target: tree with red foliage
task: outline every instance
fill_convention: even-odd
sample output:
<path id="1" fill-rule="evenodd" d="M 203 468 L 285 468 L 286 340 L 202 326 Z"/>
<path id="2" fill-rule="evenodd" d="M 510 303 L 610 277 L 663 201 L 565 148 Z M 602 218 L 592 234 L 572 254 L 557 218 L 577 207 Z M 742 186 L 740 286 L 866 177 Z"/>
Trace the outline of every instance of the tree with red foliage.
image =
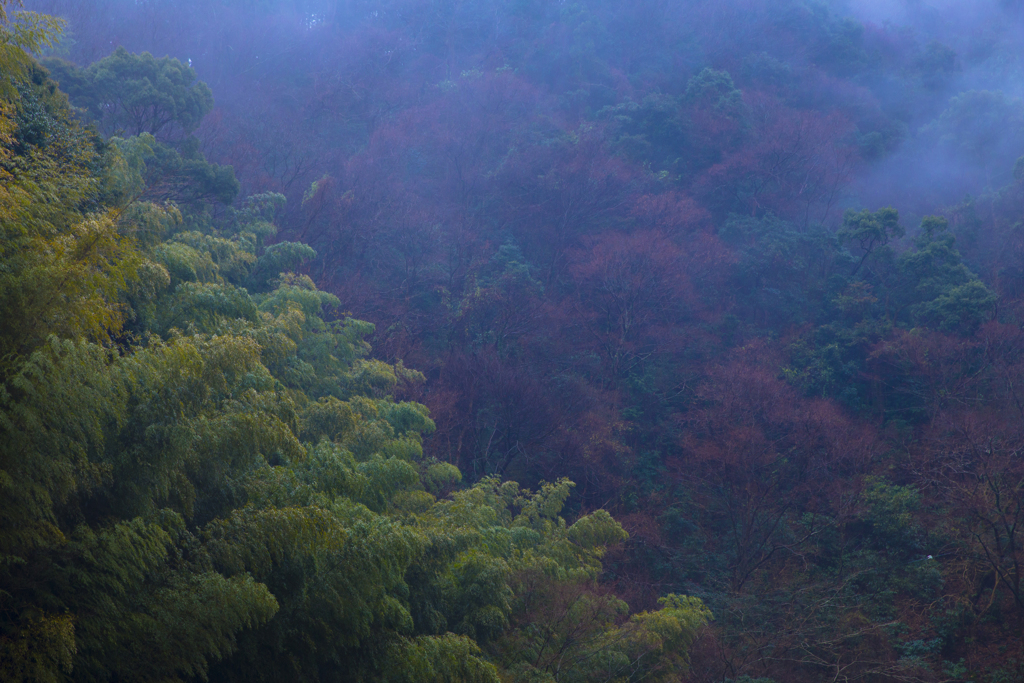
<path id="1" fill-rule="evenodd" d="M 597 349 L 608 365 L 607 372 L 610 379 L 620 378 L 630 371 L 633 363 L 659 345 L 653 338 L 670 335 L 697 304 L 685 271 L 684 256 L 680 249 L 659 232 L 651 230 L 629 234 L 611 232 L 584 240 L 585 248 L 572 252 L 570 271 L 575 288 L 572 307 L 587 331 L 581 345 Z"/>
<path id="2" fill-rule="evenodd" d="M 865 592 L 875 601 L 873 583 L 879 560 L 860 566 L 865 549 L 856 535 L 862 519 L 882 514 L 889 488 L 864 481 L 878 448 L 872 429 L 848 419 L 832 402 L 805 398 L 765 368 L 771 356 L 750 347 L 736 361 L 709 369 L 705 380 L 694 390 L 694 407 L 680 418 L 680 454 L 666 459 L 667 471 L 676 479 L 680 505 L 691 527 L 688 553 L 667 549 L 689 580 L 703 586 L 721 628 L 715 656 L 721 659 L 717 675 L 786 676 L 786 680 L 819 680 L 824 673 L 841 681 L 868 674 L 911 675 L 918 665 L 900 661 L 886 634 L 890 621 L 863 616 Z"/>
<path id="3" fill-rule="evenodd" d="M 975 644 L 959 653 L 975 668 L 1024 653 L 1024 518 L 1024 394 L 1020 389 L 1024 380 L 1024 332 L 1017 326 L 989 322 L 971 339 L 934 332 L 901 333 L 875 351 L 876 375 L 889 377 L 890 402 L 916 409 L 923 424 L 919 439 L 905 439 L 896 452 L 903 456 L 896 460 L 903 478 L 915 482 L 925 495 L 932 514 L 929 522 L 936 536 L 945 539 L 946 547 L 934 560 L 946 580 L 945 597 L 950 613 L 957 614 L 955 641 L 970 636 Z M 1004 652 L 1007 639 L 1016 640 L 1015 652 Z"/>
<path id="4" fill-rule="evenodd" d="M 437 431 L 425 445 L 429 455 L 455 463 L 473 480 L 493 473 L 531 483 L 554 480 L 561 473 L 573 473 L 582 499 L 600 505 L 613 495 L 628 466 L 628 452 L 621 442 L 622 426 L 608 407 L 609 397 L 568 374 L 545 373 L 521 361 L 502 359 L 489 347 L 470 353 L 455 352 L 448 356 L 425 400 L 437 424 Z"/>
<path id="5" fill-rule="evenodd" d="M 523 366 L 516 367 L 503 362 L 492 352 L 485 350 L 473 355 L 452 354 L 444 366 L 440 384 L 456 389 L 452 409 L 439 411 L 441 415 L 454 414 L 454 425 L 441 425 L 440 437 L 444 440 L 452 462 L 474 479 L 491 474 L 507 475 L 513 463 L 520 470 L 529 468 L 558 448 L 555 443 L 562 422 L 559 409 L 549 401 L 542 385 Z"/>
<path id="6" fill-rule="evenodd" d="M 640 228 L 655 228 L 663 232 L 670 238 L 680 239 L 695 233 L 712 229 L 712 222 L 710 213 L 690 196 L 676 191 L 644 194 L 636 198 L 631 214 Z"/>
<path id="7" fill-rule="evenodd" d="M 681 454 L 667 461 L 678 478 L 707 499 L 701 506 L 721 533 L 717 540 L 728 559 L 728 581 L 732 590 L 740 591 L 759 569 L 781 553 L 793 553 L 821 530 L 816 527 L 801 532 L 790 526 L 796 514 L 831 514 L 832 494 L 825 482 L 837 482 L 863 472 L 873 449 L 870 431 L 852 424 L 833 404 L 823 400 L 800 399 L 795 390 L 767 370 L 738 361 L 711 370 L 696 392 L 698 407 L 682 419 Z"/>
<path id="8" fill-rule="evenodd" d="M 960 616 L 957 636 L 970 638 L 975 644 L 959 652 L 976 668 L 1024 656 L 1024 426 L 1024 410 L 1016 399 L 982 408 L 942 411 L 927 431 L 925 439 L 914 451 L 918 479 L 927 489 L 941 516 L 936 529 L 951 541 L 941 561 L 948 584 L 948 603 Z M 1006 641 L 1016 641 L 1015 647 L 1007 651 Z M 1018 361 L 1017 380 L 1022 374 Z"/>
<path id="9" fill-rule="evenodd" d="M 502 173 L 503 183 L 501 195 L 504 202 L 503 213 L 528 257 L 542 268 L 544 286 L 551 286 L 563 280 L 569 261 L 568 252 L 578 246 L 583 235 L 596 233 L 626 219 L 631 203 L 633 173 L 622 161 L 609 154 L 597 129 L 585 126 L 545 146 L 532 146 L 516 156 Z"/>
<path id="10" fill-rule="evenodd" d="M 850 180 L 857 158 L 855 149 L 848 140 L 853 128 L 840 113 L 822 114 L 809 110 L 792 110 L 774 97 L 755 93 L 744 97 L 751 124 L 751 141 L 710 168 L 697 182 L 698 193 L 720 214 L 732 211 L 743 211 L 753 216 L 769 213 L 804 224 L 827 221 L 839 201 L 842 189 Z"/>

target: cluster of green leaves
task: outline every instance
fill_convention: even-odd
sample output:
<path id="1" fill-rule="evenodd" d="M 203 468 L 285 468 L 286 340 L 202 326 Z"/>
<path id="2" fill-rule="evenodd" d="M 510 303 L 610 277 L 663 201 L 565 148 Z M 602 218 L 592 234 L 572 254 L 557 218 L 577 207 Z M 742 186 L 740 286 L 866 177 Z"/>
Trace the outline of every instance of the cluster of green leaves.
<path id="1" fill-rule="evenodd" d="M 366 358 L 372 324 L 327 316 L 339 302 L 295 270 L 314 253 L 307 245 L 283 242 L 266 247 L 282 197 L 262 194 L 213 222 L 200 204 L 143 201 L 150 165 L 162 163 L 149 133 L 105 141 L 75 122 L 66 100 L 37 65 L 0 115 L 0 245 L 0 316 L 4 317 L 0 394 L 0 677 L 4 680 L 486 681 L 673 680 L 687 667 L 687 650 L 710 615 L 699 600 L 669 595 L 660 610 L 630 616 L 626 604 L 597 590 L 603 550 L 627 534 L 601 509 L 570 524 L 559 516 L 573 484 L 563 480 L 531 492 L 493 478 L 461 490 L 458 468 L 423 457 L 422 436 L 435 428 L 424 406 L 392 398 L 399 383 L 422 381 L 420 373 Z"/>
<path id="2" fill-rule="evenodd" d="M 874 348 L 894 330 L 934 330 L 967 338 L 993 316 L 996 296 L 964 262 L 946 218 L 926 216 L 909 246 L 897 243 L 906 233 L 894 208 L 876 210 L 847 211 L 840 229 L 834 233 L 823 228 L 802 228 L 770 216 L 762 218 L 732 217 L 719 233 L 727 243 L 737 246 L 738 257 L 733 284 L 751 293 L 736 311 L 752 328 L 777 333 L 803 325 L 805 331 L 789 345 L 789 363 L 783 372 L 789 380 L 810 394 L 838 399 L 855 410 L 863 409 L 867 392 L 864 382 Z"/>
<path id="3" fill-rule="evenodd" d="M 83 69 L 65 60 L 52 57 L 43 59 L 42 63 L 84 119 L 92 123 L 106 137 L 115 136 L 132 142 L 122 142 L 121 148 L 133 168 L 145 168 L 144 183 L 133 188 L 142 198 L 152 201 L 173 200 L 184 205 L 212 199 L 230 205 L 240 189 L 231 167 L 207 162 L 193 133 L 213 105 L 212 93 L 191 68 L 174 59 L 166 57 L 158 59 L 147 53 L 133 54 L 119 47 L 113 54 Z"/>
<path id="4" fill-rule="evenodd" d="M 79 69 L 69 62 L 51 58 L 46 63 L 63 90 L 96 120 L 105 135 L 132 136 L 147 132 L 159 137 L 190 135 L 213 106 L 212 92 L 206 84 L 198 80 L 194 69 L 169 56 L 158 60 L 148 53 L 132 54 L 120 46 L 114 53 L 84 69 Z"/>

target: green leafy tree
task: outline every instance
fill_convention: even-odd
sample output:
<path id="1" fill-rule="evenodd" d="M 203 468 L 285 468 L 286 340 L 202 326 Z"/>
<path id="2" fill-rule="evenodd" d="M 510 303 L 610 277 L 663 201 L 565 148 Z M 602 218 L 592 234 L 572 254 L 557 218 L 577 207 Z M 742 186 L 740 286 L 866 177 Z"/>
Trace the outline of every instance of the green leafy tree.
<path id="1" fill-rule="evenodd" d="M 943 331 L 970 334 L 990 316 L 996 296 L 967 268 L 955 246 L 955 238 L 948 229 L 948 220 L 935 216 L 923 219 L 920 232 L 915 241 L 915 250 L 902 256 L 899 261 L 903 282 L 913 288 L 904 304 L 914 322 L 934 326 Z"/>
<path id="2" fill-rule="evenodd" d="M 194 70 L 177 60 L 169 57 L 158 59 L 148 53 L 132 54 L 120 46 L 114 53 L 82 70 L 67 62 L 53 58 L 44 61 L 66 93 L 96 121 L 104 134 L 126 137 L 149 133 L 161 140 L 176 140 L 190 135 L 213 106 L 212 93 L 205 83 L 198 81 Z"/>
<path id="3" fill-rule="evenodd" d="M 859 212 L 849 210 L 845 213 L 842 227 L 836 236 L 842 243 L 854 243 L 861 256 L 850 276 L 856 276 L 864 264 L 877 248 L 883 247 L 904 235 L 904 231 L 899 222 L 898 212 L 891 208 L 884 208 L 872 213 L 866 209 Z"/>
<path id="4" fill-rule="evenodd" d="M 119 136 L 112 139 L 144 182 L 134 188 L 137 193 L 129 199 L 140 197 L 153 201 L 173 200 L 181 204 L 215 201 L 226 204 L 233 202 L 240 188 L 232 167 L 209 163 L 202 154 L 199 141 L 192 134 L 213 105 L 212 95 L 205 83 L 196 80 L 196 72 L 176 59 L 167 57 L 157 60 L 147 53 L 136 56 L 119 47 L 112 55 L 83 69 L 60 58 L 47 58 L 42 61 L 75 106 L 107 136 Z"/>

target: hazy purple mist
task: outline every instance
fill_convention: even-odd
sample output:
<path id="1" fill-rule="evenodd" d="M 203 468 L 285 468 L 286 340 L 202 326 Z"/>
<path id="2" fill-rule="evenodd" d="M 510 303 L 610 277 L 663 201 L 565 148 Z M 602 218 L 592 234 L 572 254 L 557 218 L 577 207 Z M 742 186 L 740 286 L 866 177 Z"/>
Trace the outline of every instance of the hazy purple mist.
<path id="1" fill-rule="evenodd" d="M 940 140 L 934 125 L 953 97 L 969 91 L 1002 92 L 1010 102 L 1019 104 L 1024 92 L 1024 14 L 1021 3 L 996 0 L 976 0 L 969 2 L 950 0 L 859 0 L 835 5 L 859 21 L 901 31 L 921 45 L 940 44 L 956 52 L 955 74 L 919 110 L 909 112 L 906 139 L 894 154 L 864 170 L 854 185 L 851 202 L 868 206 L 893 205 L 900 209 L 911 226 L 919 216 L 986 190 L 997 189 L 1010 181 L 1013 161 L 1024 153 L 1024 132 L 1019 119 L 1006 120 L 1004 130 L 988 130 L 990 150 L 984 159 L 970 158 L 952 139 Z M 1000 119 L 984 123 L 998 127 Z"/>
<path id="2" fill-rule="evenodd" d="M 845 206 L 873 208 L 890 205 L 900 208 L 911 230 L 920 216 L 1008 183 L 1014 160 L 1024 154 L 1024 121 L 1015 114 L 1024 93 L 1024 2 L 1003 0 L 837 0 L 816 4 L 864 23 L 862 38 L 868 55 L 900 53 L 908 71 L 925 59 L 941 60 L 951 55 L 950 69 L 939 71 L 933 82 L 919 83 L 866 69 L 845 86 L 851 98 L 862 98 L 898 123 L 902 130 L 892 135 L 886 151 L 862 165 L 843 202 Z M 356 69 L 344 37 L 346 24 L 365 21 L 366 2 L 200 2 L 196 0 L 26 0 L 25 7 L 68 17 L 71 29 L 63 53 L 83 65 L 102 57 L 116 46 L 189 60 L 213 90 L 219 107 L 255 122 L 254 126 L 287 114 L 301 115 L 301 104 L 267 91 L 273 81 L 283 79 L 282 65 L 306 70 L 295 77 L 329 80 L 331 72 Z M 708 10 L 705 2 L 699 21 L 751 45 L 751 51 L 784 54 L 787 48 L 764 43 L 756 23 L 780 7 L 789 8 L 798 3 L 727 0 Z M 638 35 L 634 61 L 648 60 L 652 74 L 696 66 L 704 60 L 719 68 L 737 69 L 728 50 L 718 54 L 713 41 L 690 53 L 677 52 L 667 61 Z M 998 110 L 944 128 L 942 116 L 955 96 L 973 91 L 1002 92 Z M 670 41 L 705 30 L 689 11 L 702 3 L 648 3 L 661 11 L 658 40 Z M 335 133 L 345 127 L 332 112 L 321 112 L 321 119 L 304 125 L 330 125 Z M 355 138 L 325 142 L 341 155 L 349 153 Z M 466 68 L 450 59 L 435 69 L 439 82 L 445 70 Z M 480 30 L 497 37 L 509 27 L 483 24 Z M 320 25 L 330 25 L 339 38 L 317 35 Z M 490 57 L 465 49 L 462 56 L 485 61 Z M 390 35 L 384 29 L 377 35 L 384 50 Z M 796 55 L 793 67 L 814 73 Z M 302 176 L 316 177 L 317 168 Z"/>

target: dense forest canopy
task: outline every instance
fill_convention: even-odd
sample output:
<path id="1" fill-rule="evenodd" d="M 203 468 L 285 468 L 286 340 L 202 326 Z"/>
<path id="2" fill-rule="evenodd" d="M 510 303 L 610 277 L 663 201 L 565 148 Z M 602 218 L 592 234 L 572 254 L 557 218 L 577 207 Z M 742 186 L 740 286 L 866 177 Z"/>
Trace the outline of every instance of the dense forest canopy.
<path id="1" fill-rule="evenodd" d="M 1004 683 L 1024 679 L 1024 4 L 1012 0 L 833 2 L 807 0 L 29 0 L 0 0 L 0 679 L 8 680 L 583 681 Z"/>

